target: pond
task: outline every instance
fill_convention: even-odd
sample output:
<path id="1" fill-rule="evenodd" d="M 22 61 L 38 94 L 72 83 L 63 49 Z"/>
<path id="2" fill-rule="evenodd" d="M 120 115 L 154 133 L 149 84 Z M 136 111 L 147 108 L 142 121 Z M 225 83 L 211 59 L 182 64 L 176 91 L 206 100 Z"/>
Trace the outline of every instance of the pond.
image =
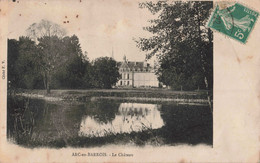
<path id="1" fill-rule="evenodd" d="M 213 119 L 209 106 L 200 104 L 180 104 L 172 102 L 147 102 L 120 100 L 103 99 L 89 100 L 85 102 L 57 101 L 48 101 L 37 99 L 32 99 L 18 96 L 14 98 L 8 98 L 7 136 L 10 141 L 23 146 L 32 148 L 35 147 L 53 147 L 57 148 L 64 147 L 83 147 L 100 146 L 110 144 L 131 144 L 140 146 L 149 145 L 170 145 L 187 144 L 194 145 L 202 143 L 208 145 L 212 145 L 213 137 Z"/>

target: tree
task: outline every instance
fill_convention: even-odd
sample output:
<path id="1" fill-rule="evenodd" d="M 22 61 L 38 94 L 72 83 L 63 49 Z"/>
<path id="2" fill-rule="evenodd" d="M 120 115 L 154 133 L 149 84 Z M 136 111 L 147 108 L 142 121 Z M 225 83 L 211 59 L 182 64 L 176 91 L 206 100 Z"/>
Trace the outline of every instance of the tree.
<path id="1" fill-rule="evenodd" d="M 58 36 L 56 37 L 60 38 L 64 37 L 66 33 L 65 29 L 64 29 L 57 24 L 52 22 L 51 21 L 42 19 L 39 23 L 34 23 L 30 25 L 26 31 L 28 37 L 29 37 L 35 41 L 37 41 L 38 38 L 40 38 L 48 36 L 49 37 L 54 36 Z"/>
<path id="2" fill-rule="evenodd" d="M 158 19 L 150 20 L 151 26 L 143 28 L 153 34 L 153 36 L 149 38 L 140 38 L 136 41 L 138 47 L 142 50 L 147 52 L 146 56 L 148 59 L 156 55 L 160 63 L 160 67 L 157 73 L 160 81 L 168 85 L 175 86 L 174 84 L 179 83 L 178 86 L 183 85 L 189 85 L 193 88 L 192 84 L 200 85 L 203 80 L 204 87 L 209 90 L 213 88 L 213 35 L 211 30 L 206 27 L 206 22 L 213 4 L 212 2 L 200 1 L 176 2 L 169 3 L 166 1 L 160 1 L 155 3 L 151 2 L 140 3 L 140 8 L 146 8 L 153 14 L 158 14 Z M 191 80 L 196 80 L 193 82 L 187 83 Z"/>
<path id="3" fill-rule="evenodd" d="M 90 72 L 91 66 L 89 61 L 87 57 L 87 53 L 85 52 L 84 56 L 83 54 L 79 43 L 79 40 L 77 36 L 73 35 L 72 37 L 64 37 L 63 40 L 64 48 L 63 53 L 70 59 L 64 65 L 59 67 L 54 75 L 55 80 L 54 87 L 61 88 L 89 88 L 90 86 Z"/>
<path id="4" fill-rule="evenodd" d="M 43 77 L 44 85 L 47 91 L 47 93 L 50 93 L 50 85 L 52 81 L 52 77 L 55 72 L 54 71 L 58 69 L 56 68 L 64 64 L 68 59 L 64 54 L 63 48 L 64 44 L 63 45 L 62 39 L 65 34 L 65 30 L 58 25 L 47 20 L 42 20 L 38 23 L 35 23 L 30 26 L 27 30 L 27 35 L 33 39 L 39 41 L 38 45 L 40 49 L 41 59 L 41 70 Z"/>
<path id="5" fill-rule="evenodd" d="M 8 82 L 10 82 L 10 86 L 13 88 L 17 87 L 19 84 L 19 77 L 18 79 L 19 72 L 17 72 L 16 65 L 19 54 L 19 41 L 18 41 L 14 39 L 8 39 Z"/>
<path id="6" fill-rule="evenodd" d="M 19 56 L 17 62 L 17 70 L 19 71 L 20 79 L 24 86 L 22 87 L 24 88 L 31 89 L 38 88 L 42 88 L 42 77 L 39 72 L 40 72 L 41 69 L 40 68 L 41 60 L 38 58 L 41 58 L 38 48 L 34 41 L 27 37 L 20 37 L 19 40 Z"/>
<path id="7" fill-rule="evenodd" d="M 25 89 L 41 88 L 42 82 L 41 84 L 42 79 L 38 72 L 39 72 L 39 51 L 34 41 L 27 37 L 20 37 L 19 40 L 8 40 L 8 81 L 10 82 L 10 86 L 13 88 L 27 88 Z"/>
<path id="8" fill-rule="evenodd" d="M 10 81 L 9 87 L 13 88 L 40 89 L 48 87 L 48 82 L 51 88 L 91 88 L 91 65 L 87 57 L 87 53 L 83 54 L 80 46 L 78 37 L 74 35 L 70 37 L 67 36 L 63 38 L 59 38 L 55 36 L 50 37 L 46 36 L 38 39 L 38 45 L 28 37 L 20 37 L 19 40 L 13 40 L 15 39 L 8 40 L 8 81 Z"/>
<path id="9" fill-rule="evenodd" d="M 118 81 L 120 76 L 116 61 L 111 58 L 107 57 L 99 57 L 101 58 L 97 58 L 93 63 L 91 74 L 92 78 L 92 83 L 93 87 L 104 88 L 110 88 L 114 85 L 115 85 L 117 81 Z"/>
<path id="10" fill-rule="evenodd" d="M 43 80 L 45 88 L 47 91 L 47 93 L 50 93 L 51 84 L 52 82 L 52 78 L 56 71 L 58 67 L 62 66 L 67 59 L 63 52 L 62 51 L 62 42 L 59 38 L 55 36 L 51 36 L 51 37 L 46 36 L 38 39 L 39 43 L 38 46 L 40 50 L 41 58 L 41 71 L 43 76 Z"/>

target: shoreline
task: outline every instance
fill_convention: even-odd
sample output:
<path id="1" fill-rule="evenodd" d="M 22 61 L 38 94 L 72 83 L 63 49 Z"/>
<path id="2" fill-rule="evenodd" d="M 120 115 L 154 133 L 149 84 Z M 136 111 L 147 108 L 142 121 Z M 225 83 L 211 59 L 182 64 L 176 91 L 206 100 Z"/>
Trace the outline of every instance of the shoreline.
<path id="1" fill-rule="evenodd" d="M 208 104 L 207 95 L 206 91 L 197 92 L 197 91 L 182 92 L 178 91 L 160 90 L 122 90 L 118 89 L 104 90 L 99 90 L 52 90 L 51 94 L 46 94 L 45 90 L 24 90 L 17 93 L 13 96 L 21 96 L 30 98 L 41 99 L 48 101 L 78 101 L 82 102 L 89 101 L 93 101 L 101 99 L 122 100 L 138 101 L 159 102 L 172 102 L 192 104 Z"/>

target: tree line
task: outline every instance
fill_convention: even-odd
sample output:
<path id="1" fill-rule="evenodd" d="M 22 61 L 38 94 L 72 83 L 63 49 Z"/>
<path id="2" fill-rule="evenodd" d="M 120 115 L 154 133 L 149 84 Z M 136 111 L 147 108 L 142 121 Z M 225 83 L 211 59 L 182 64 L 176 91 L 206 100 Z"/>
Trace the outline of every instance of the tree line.
<path id="1" fill-rule="evenodd" d="M 137 46 L 142 50 L 147 52 L 146 58 L 149 59 L 155 55 L 160 66 L 156 72 L 160 83 L 169 86 L 174 90 L 188 90 L 203 89 L 212 90 L 213 86 L 213 33 L 206 25 L 213 3 L 205 1 L 193 1 L 181 2 L 177 1 L 171 2 L 164 0 L 156 2 L 146 2 L 140 3 L 140 8 L 146 8 L 153 14 L 159 15 L 156 19 L 150 20 L 151 25 L 143 29 L 153 34 L 151 37 L 136 39 Z M 32 24 L 27 30 L 27 37 L 21 37 L 17 40 L 12 39 L 8 41 L 8 79 L 13 87 L 31 89 L 46 89 L 48 93 L 51 88 L 57 88 L 62 89 L 67 88 L 71 89 L 82 88 L 111 88 L 119 79 L 119 74 L 117 64 L 112 58 L 105 57 L 99 58 L 93 61 L 88 61 L 87 54 L 83 54 L 80 46 L 78 37 L 74 35 L 70 37 L 66 36 L 66 31 L 56 24 L 46 20 L 42 20 L 38 23 Z"/>
<path id="2" fill-rule="evenodd" d="M 87 57 L 87 53 L 83 54 L 80 46 L 78 37 L 74 35 L 70 36 L 59 37 L 55 35 L 39 37 L 35 42 L 32 38 L 23 36 L 18 39 L 8 39 L 8 75 L 9 87 L 13 88 L 34 89 L 46 89 L 49 94 L 51 89 L 68 89 L 91 88 L 110 88 L 119 80 L 119 73 L 116 61 L 114 59 L 107 57 L 101 57 L 91 61 Z"/>

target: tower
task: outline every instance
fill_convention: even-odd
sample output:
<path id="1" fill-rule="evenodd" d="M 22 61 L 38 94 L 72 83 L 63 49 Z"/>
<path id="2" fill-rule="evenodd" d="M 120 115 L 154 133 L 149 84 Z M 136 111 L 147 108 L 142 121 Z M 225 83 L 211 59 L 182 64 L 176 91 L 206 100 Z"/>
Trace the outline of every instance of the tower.
<path id="1" fill-rule="evenodd" d="M 111 58 L 114 59 L 114 53 L 113 48 L 112 46 L 112 51 Z"/>
<path id="2" fill-rule="evenodd" d="M 126 56 L 124 54 L 123 61 L 126 62 Z"/>

